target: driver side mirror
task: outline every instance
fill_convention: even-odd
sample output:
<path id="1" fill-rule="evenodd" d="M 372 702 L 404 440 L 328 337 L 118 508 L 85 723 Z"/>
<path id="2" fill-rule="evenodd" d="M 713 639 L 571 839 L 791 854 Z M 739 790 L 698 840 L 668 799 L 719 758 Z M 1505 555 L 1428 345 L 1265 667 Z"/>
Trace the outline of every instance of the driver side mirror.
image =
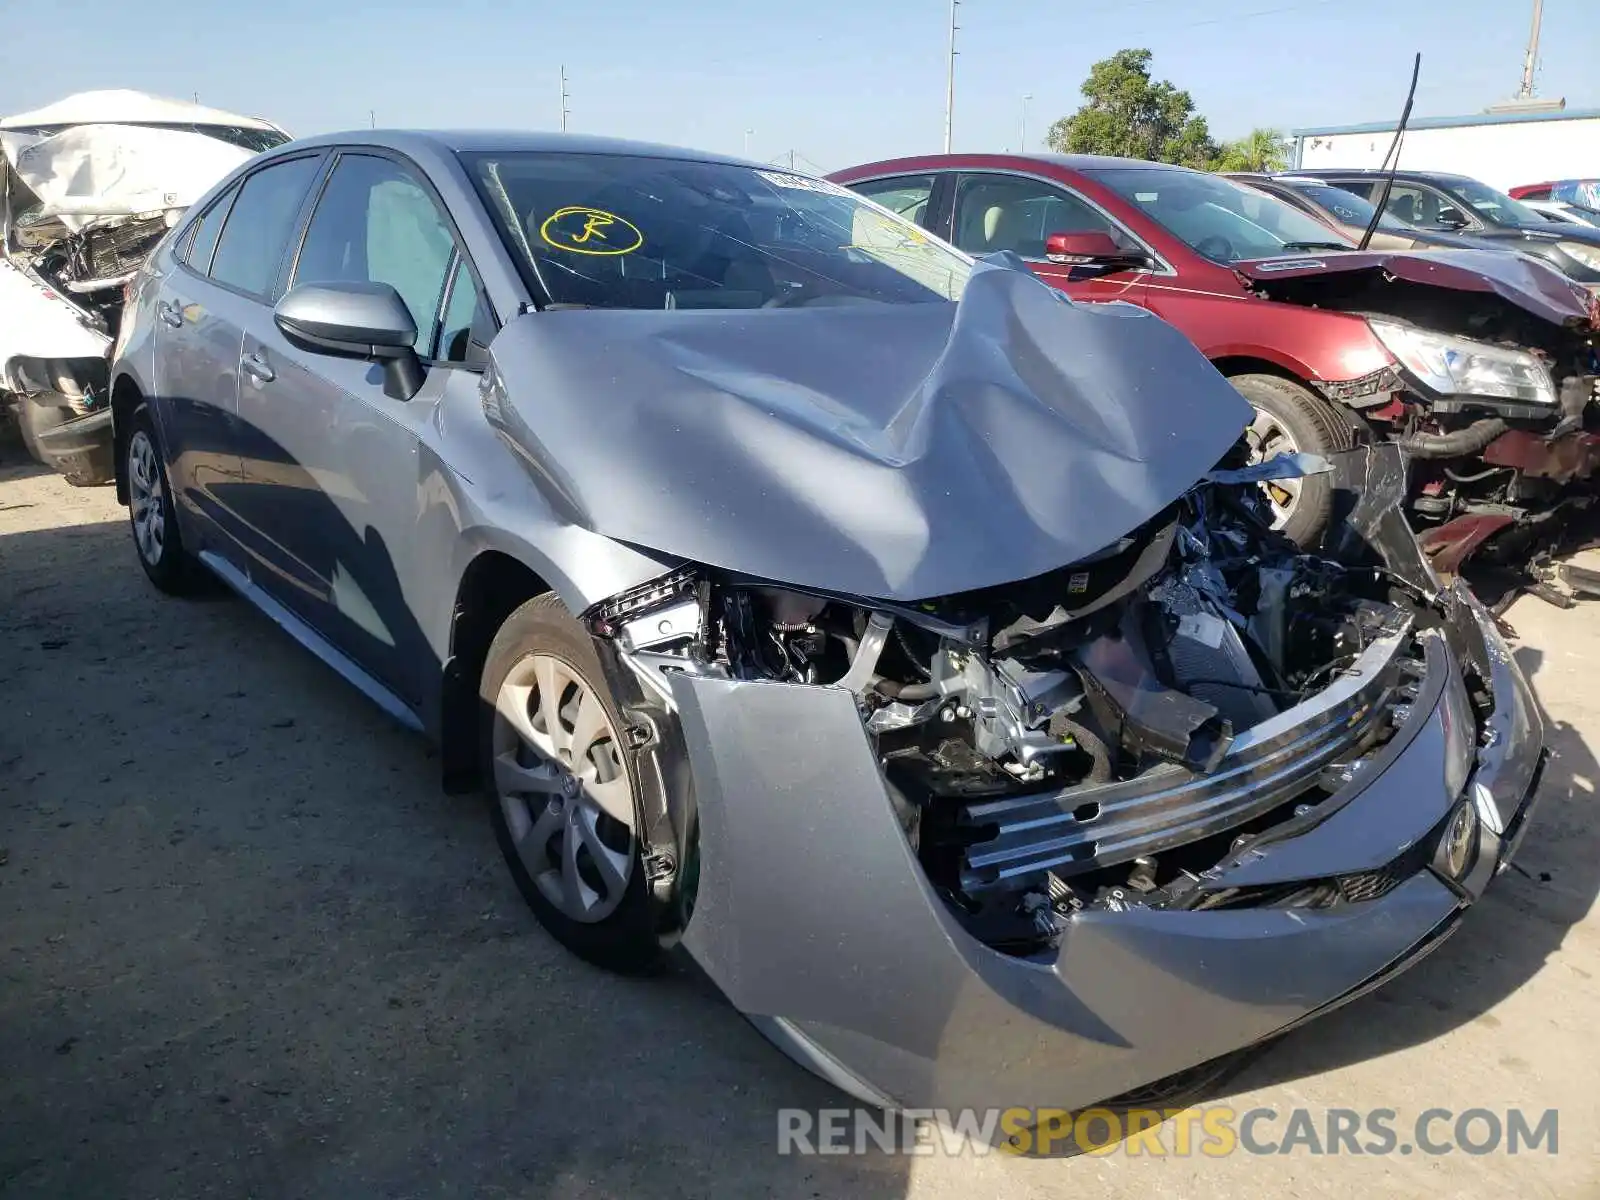
<path id="1" fill-rule="evenodd" d="M 417 330 L 408 308 L 391 284 L 342 282 L 322 284 L 302 284 L 290 289 L 274 307 L 274 322 L 291 344 L 309 352 L 381 363 L 384 370 L 384 391 L 391 399 L 408 400 L 421 388 L 425 372 L 415 352 Z"/>
<path id="2" fill-rule="evenodd" d="M 1144 252 L 1123 249 L 1109 233 L 1102 231 L 1053 232 L 1047 236 L 1045 246 L 1047 260 L 1051 263 L 1070 266 L 1095 266 L 1111 271 L 1150 266 L 1150 259 Z"/>

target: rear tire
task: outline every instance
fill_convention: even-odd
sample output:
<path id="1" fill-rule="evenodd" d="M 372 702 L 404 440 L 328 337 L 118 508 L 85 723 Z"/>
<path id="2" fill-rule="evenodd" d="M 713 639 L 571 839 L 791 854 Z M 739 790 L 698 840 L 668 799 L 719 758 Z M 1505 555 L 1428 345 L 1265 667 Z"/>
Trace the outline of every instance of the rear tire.
<path id="1" fill-rule="evenodd" d="M 1243 374 L 1230 377 L 1229 381 L 1253 407 L 1257 413 L 1249 432 L 1255 462 L 1285 453 L 1304 452 L 1325 456 L 1352 448 L 1352 429 L 1329 404 L 1300 384 L 1270 374 Z M 1333 489 L 1329 477 L 1324 474 L 1262 485 L 1273 507 L 1276 527 L 1301 546 L 1312 548 L 1319 544 L 1332 515 Z"/>
<path id="2" fill-rule="evenodd" d="M 159 590 L 174 595 L 189 595 L 200 589 L 205 578 L 201 565 L 183 546 L 170 484 L 148 405 L 141 403 L 133 414 L 126 446 L 130 521 L 136 552 L 146 575 Z"/>
<path id="3" fill-rule="evenodd" d="M 625 974 L 646 974 L 663 956 L 636 835 L 638 803 L 624 738 L 628 727 L 609 692 L 590 636 L 552 592 L 525 602 L 505 620 L 489 649 L 479 687 L 480 761 L 496 837 L 516 885 L 542 926 L 569 950 L 593 964 Z"/>

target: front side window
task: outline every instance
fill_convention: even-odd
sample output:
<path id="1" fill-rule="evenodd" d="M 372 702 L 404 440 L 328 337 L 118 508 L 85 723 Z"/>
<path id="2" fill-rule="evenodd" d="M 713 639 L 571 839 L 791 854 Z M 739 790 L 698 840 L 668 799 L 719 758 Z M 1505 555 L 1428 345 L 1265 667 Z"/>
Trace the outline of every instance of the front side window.
<path id="1" fill-rule="evenodd" d="M 1453 230 L 1470 223 L 1469 218 L 1453 203 L 1434 189 L 1413 185 L 1396 183 L 1390 190 L 1384 213 L 1412 227 L 1435 230 Z M 1381 182 L 1373 193 L 1375 198 L 1381 197 Z"/>
<path id="2" fill-rule="evenodd" d="M 1127 240 L 1107 218 L 1080 199 L 1041 181 L 1020 177 L 974 174 L 960 176 L 957 184 L 954 212 L 955 245 L 975 256 L 1009 250 L 1025 258 L 1044 259 L 1047 236 L 1053 233 L 1106 232 L 1122 243 Z"/>
<path id="3" fill-rule="evenodd" d="M 1446 180 L 1446 186 L 1475 213 L 1489 224 L 1508 226 L 1537 224 L 1540 219 L 1538 213 L 1499 191 L 1472 179 L 1453 179 Z"/>
<path id="4" fill-rule="evenodd" d="M 392 160 L 371 155 L 347 154 L 338 160 L 308 225 L 295 270 L 293 283 L 381 282 L 393 286 L 407 306 L 418 332 L 416 348 L 425 353 L 432 344 L 444 287 L 455 252 L 453 236 L 429 193 L 413 175 Z"/>
<path id="5" fill-rule="evenodd" d="M 1199 254 L 1215 262 L 1229 263 L 1299 251 L 1352 249 L 1355 244 L 1328 225 L 1304 213 L 1280 199 L 1216 176 L 1175 168 L 1107 168 L 1083 172 L 1123 198 Z"/>
<path id="6" fill-rule="evenodd" d="M 644 156 L 524 152 L 463 154 L 462 158 L 499 232 L 531 287 L 557 305 L 609 308 L 732 308 L 951 301 L 959 297 L 970 271 L 970 261 L 910 222 L 887 213 L 841 186 L 785 172 L 737 165 Z"/>
<path id="7" fill-rule="evenodd" d="M 258 297 L 267 298 L 275 282 L 303 202 L 320 163 L 316 157 L 306 157 L 273 164 L 247 177 L 224 225 L 209 271 L 213 279 Z"/>

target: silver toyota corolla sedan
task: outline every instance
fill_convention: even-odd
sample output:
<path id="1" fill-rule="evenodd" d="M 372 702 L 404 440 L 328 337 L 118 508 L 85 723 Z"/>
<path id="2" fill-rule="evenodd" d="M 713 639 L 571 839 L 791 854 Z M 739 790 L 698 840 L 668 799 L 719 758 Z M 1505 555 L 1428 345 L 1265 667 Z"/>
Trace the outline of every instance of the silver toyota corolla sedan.
<path id="1" fill-rule="evenodd" d="M 1494 624 L 1463 586 L 1436 578 L 1399 517 L 1405 466 L 1392 447 L 1251 463 L 1241 437 L 1250 409 L 1181 334 L 1133 306 L 1072 304 L 1008 257 L 974 262 L 878 205 L 824 181 L 709 155 L 562 136 L 364 132 L 295 142 L 251 160 L 186 213 L 134 283 L 113 372 L 118 479 L 142 568 L 166 592 L 219 576 L 395 718 L 438 741 L 448 790 L 483 788 L 511 875 L 545 929 L 588 960 L 636 972 L 678 944 L 788 1054 L 862 1099 L 897 1107 L 1079 1106 L 1187 1076 L 1373 987 L 1437 945 L 1505 864 L 1523 830 L 1544 755 L 1537 709 Z M 1300 547 L 1272 530 L 1262 480 L 1326 472 L 1339 502 L 1324 542 Z"/>

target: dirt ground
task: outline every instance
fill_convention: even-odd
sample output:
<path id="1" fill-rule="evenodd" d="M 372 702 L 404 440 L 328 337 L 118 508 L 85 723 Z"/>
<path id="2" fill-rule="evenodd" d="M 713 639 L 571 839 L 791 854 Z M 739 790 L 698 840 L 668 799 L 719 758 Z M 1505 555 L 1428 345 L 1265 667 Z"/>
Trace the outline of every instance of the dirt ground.
<path id="1" fill-rule="evenodd" d="M 430 753 L 244 604 L 224 597 L 188 603 L 160 597 L 139 573 L 123 515 L 109 489 L 75 490 L 15 459 L 0 464 L 0 1196 L 36 1197 L 702 1197 L 1103 1197 L 1600 1196 L 1600 917 L 1600 846 L 1593 739 L 1600 734 L 1600 611 L 1520 602 L 1509 614 L 1558 751 L 1520 861 L 1441 950 L 1385 989 L 1282 1040 L 1213 1101 L 1235 1107 L 1397 1109 L 1402 1130 L 1427 1108 L 1559 1111 L 1559 1153 L 1362 1156 L 1112 1157 L 1030 1162 L 1000 1157 L 778 1156 L 776 1110 L 839 1107 L 845 1100 L 780 1057 L 689 969 L 644 983 L 607 977 L 566 955 L 536 927 L 502 868 L 480 803 L 442 795 Z"/>

